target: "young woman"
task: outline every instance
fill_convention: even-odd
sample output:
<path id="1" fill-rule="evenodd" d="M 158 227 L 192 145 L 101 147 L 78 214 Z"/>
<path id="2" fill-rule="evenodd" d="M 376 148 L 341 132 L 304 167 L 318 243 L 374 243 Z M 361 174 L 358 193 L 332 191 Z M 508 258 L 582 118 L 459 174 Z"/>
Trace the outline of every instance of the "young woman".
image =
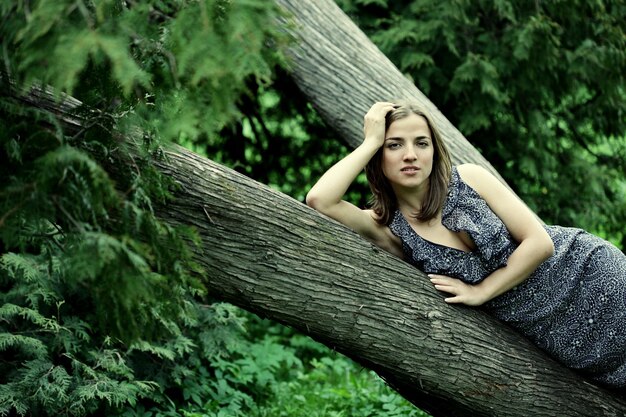
<path id="1" fill-rule="evenodd" d="M 521 201 L 485 169 L 471 164 L 452 167 L 447 149 L 431 119 L 414 104 L 374 103 L 364 118 L 364 142 L 324 174 L 307 195 L 307 205 L 343 223 L 380 247 L 403 258 L 428 274 L 435 288 L 447 294 L 445 302 L 484 307 L 493 315 L 515 327 L 540 347 L 569 367 L 576 369 L 603 384 L 616 387 L 626 387 L 626 256 L 613 245 L 580 229 L 542 225 Z M 364 210 L 342 200 L 349 185 L 365 167 L 373 196 L 372 209 Z"/>

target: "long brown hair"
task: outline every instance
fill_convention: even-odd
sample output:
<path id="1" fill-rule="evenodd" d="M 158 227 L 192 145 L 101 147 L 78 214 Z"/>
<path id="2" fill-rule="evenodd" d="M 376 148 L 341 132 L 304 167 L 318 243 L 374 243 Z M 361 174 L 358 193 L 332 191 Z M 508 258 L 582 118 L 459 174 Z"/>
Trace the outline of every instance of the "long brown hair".
<path id="1" fill-rule="evenodd" d="M 416 219 L 423 221 L 435 218 L 442 207 L 446 197 L 448 185 L 451 173 L 451 161 L 449 153 L 440 133 L 429 115 L 414 103 L 396 101 L 398 108 L 386 114 L 386 132 L 392 122 L 415 114 L 422 117 L 426 120 L 431 133 L 434 148 L 433 167 L 429 182 L 429 188 L 420 210 L 414 214 Z M 388 225 L 391 221 L 393 214 L 398 207 L 397 198 L 388 180 L 383 173 L 382 165 L 383 147 L 381 147 L 365 167 L 366 175 L 373 195 L 370 201 L 370 206 L 378 217 L 377 222 L 381 224 Z"/>

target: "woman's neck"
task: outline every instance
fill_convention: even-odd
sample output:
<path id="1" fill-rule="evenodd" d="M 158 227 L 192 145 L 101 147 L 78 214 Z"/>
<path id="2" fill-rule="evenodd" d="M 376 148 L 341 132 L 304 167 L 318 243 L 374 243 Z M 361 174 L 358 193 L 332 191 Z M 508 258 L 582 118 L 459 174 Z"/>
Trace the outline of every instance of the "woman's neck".
<path id="1" fill-rule="evenodd" d="M 394 189 L 398 203 L 398 207 L 403 214 L 413 216 L 421 211 L 424 202 L 428 193 L 428 184 L 424 184 L 424 186 L 418 188 L 402 189 Z"/>

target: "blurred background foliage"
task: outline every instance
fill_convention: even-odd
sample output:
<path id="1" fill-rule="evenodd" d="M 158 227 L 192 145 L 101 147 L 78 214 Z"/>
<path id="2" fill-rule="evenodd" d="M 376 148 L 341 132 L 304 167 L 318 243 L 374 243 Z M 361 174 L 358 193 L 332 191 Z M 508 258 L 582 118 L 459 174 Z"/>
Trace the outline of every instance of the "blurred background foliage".
<path id="1" fill-rule="evenodd" d="M 194 230 L 166 226 L 154 216 L 153 204 L 169 199 L 172 185 L 149 166 L 163 145 L 174 141 L 303 201 L 306 191 L 325 169 L 349 151 L 290 81 L 284 49 L 290 42 L 277 25 L 281 13 L 272 2 L 251 0 L 47 1 L 1 2 L 0 139 L 0 415 L 80 416 L 103 415 L 144 416 L 424 416 L 364 368 L 291 330 L 213 300 L 196 278 L 200 272 L 183 240 L 194 243 Z M 407 76 L 411 78 L 487 158 L 545 222 L 583 227 L 626 247 L 623 226 L 626 214 L 624 97 L 626 5 L 618 1 L 421 1 L 403 2 L 339 0 L 339 4 Z M 84 128 L 71 128 L 61 116 L 23 102 L 19 95 L 36 85 L 50 85 L 58 95 L 71 94 L 86 104 L 75 111 Z M 363 177 L 359 177 L 348 198 L 363 206 L 369 194 Z M 112 163 L 125 168 L 113 178 L 107 169 Z"/>
<path id="2" fill-rule="evenodd" d="M 337 0 L 338 4 L 408 78 L 412 80 L 446 116 L 490 162 L 520 196 L 546 223 L 583 228 L 610 240 L 622 249 L 626 248 L 626 178 L 626 93 L 624 79 L 626 72 L 626 6 L 620 1 L 562 1 L 552 2 L 488 0 L 459 1 L 455 0 L 396 2 L 381 0 Z M 273 162 L 265 165 L 265 158 L 249 159 L 242 149 L 220 153 L 221 160 L 241 171 L 300 199 L 307 190 L 295 191 L 292 184 L 311 184 L 310 169 L 326 168 L 349 150 L 335 153 L 336 145 L 322 139 L 338 140 L 298 95 L 294 95 L 288 75 L 278 72 L 274 83 L 268 87 L 251 86 L 256 95 L 239 103 L 244 118 L 237 126 L 221 133 L 226 147 L 241 140 L 242 134 Z M 366 204 L 368 191 L 365 180 L 361 177 L 349 198 L 361 206 Z M 307 168 L 295 179 L 290 175 L 304 156 Z M 295 159 L 279 165 L 280 155 L 286 155 Z M 214 155 L 217 148 L 208 148 L 207 155 Z M 280 177 L 283 186 L 268 178 Z"/>
<path id="3" fill-rule="evenodd" d="M 626 242 L 623 226 L 626 222 L 626 95 L 624 80 L 626 72 L 626 6 L 622 0 L 567 1 L 447 0 L 435 2 L 424 0 L 397 2 L 382 0 L 338 0 L 339 4 L 396 66 L 420 88 L 443 113 L 494 166 L 527 204 L 547 223 L 581 227 L 610 239 L 624 250 Z"/>

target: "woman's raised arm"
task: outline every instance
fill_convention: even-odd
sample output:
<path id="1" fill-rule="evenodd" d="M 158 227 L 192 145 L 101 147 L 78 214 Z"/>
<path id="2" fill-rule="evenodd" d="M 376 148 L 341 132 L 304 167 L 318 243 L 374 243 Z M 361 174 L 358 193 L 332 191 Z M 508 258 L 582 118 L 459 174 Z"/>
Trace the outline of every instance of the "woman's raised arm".
<path id="1" fill-rule="evenodd" d="M 399 256 L 399 244 L 386 226 L 379 225 L 375 219 L 375 214 L 370 210 L 363 210 L 342 199 L 351 184 L 384 143 L 385 131 L 385 115 L 394 109 L 394 103 L 380 102 L 374 104 L 365 116 L 364 121 L 364 142 L 352 152 L 334 165 L 323 175 L 307 194 L 306 201 L 308 205 L 320 212 L 344 224 L 374 243 Z"/>

